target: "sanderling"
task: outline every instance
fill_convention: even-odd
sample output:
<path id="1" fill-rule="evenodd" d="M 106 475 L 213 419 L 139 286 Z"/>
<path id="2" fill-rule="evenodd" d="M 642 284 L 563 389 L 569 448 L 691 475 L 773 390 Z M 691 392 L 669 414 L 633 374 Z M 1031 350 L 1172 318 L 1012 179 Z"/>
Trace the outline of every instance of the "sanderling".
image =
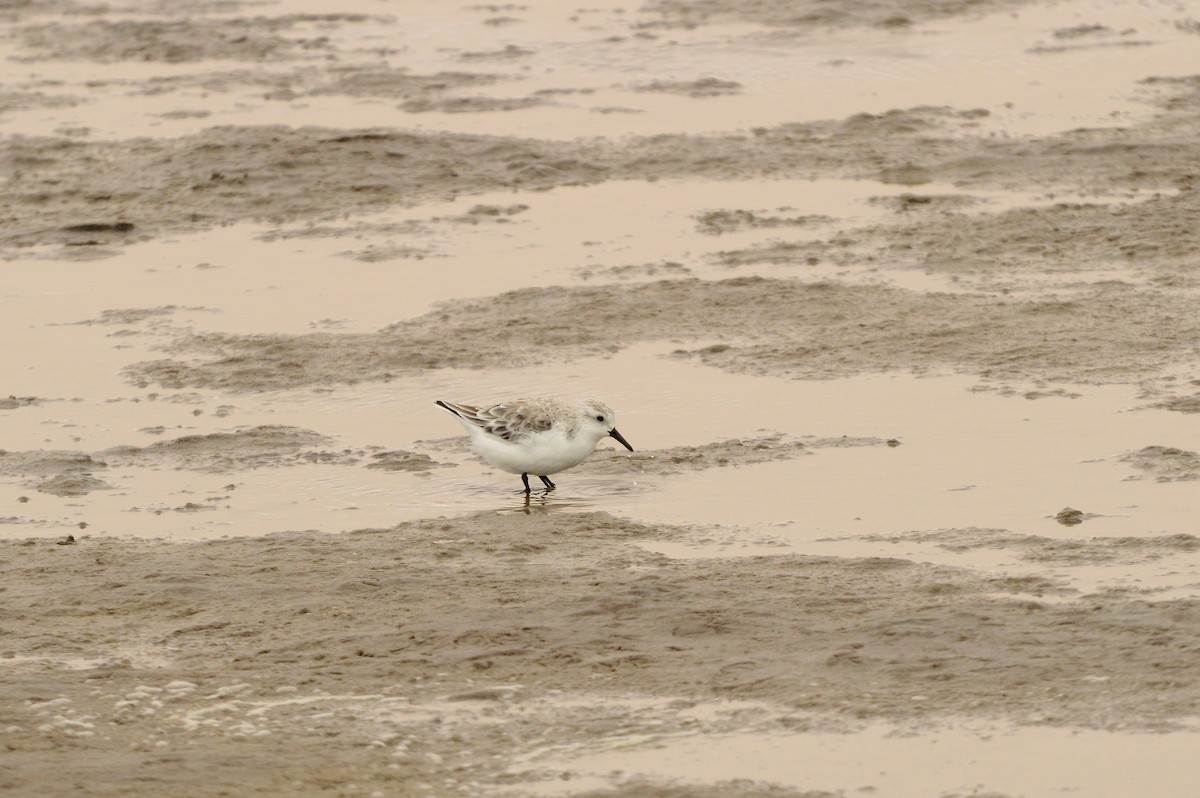
<path id="1" fill-rule="evenodd" d="M 475 449 L 486 462 L 502 470 L 521 475 L 526 495 L 530 493 L 528 474 L 534 474 L 542 480 L 548 492 L 556 487 L 548 476 L 579 464 L 594 451 L 602 438 L 611 436 L 632 452 L 632 447 L 615 428 L 615 413 L 605 404 L 595 400 L 568 401 L 557 399 L 539 398 L 507 401 L 483 408 L 437 400 L 436 404 L 452 413 L 469 432 Z"/>

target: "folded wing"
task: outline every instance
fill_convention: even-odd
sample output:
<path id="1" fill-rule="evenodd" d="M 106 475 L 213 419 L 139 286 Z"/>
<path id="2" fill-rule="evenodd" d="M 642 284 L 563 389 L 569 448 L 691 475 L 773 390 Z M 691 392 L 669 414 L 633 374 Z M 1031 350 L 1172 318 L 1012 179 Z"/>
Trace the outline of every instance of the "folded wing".
<path id="1" fill-rule="evenodd" d="M 436 404 L 456 415 L 464 423 L 481 428 L 484 432 L 507 441 L 514 441 L 531 433 L 549 430 L 552 426 L 552 420 L 547 408 L 540 408 L 534 403 L 523 401 L 504 402 L 484 408 L 438 400 Z"/>

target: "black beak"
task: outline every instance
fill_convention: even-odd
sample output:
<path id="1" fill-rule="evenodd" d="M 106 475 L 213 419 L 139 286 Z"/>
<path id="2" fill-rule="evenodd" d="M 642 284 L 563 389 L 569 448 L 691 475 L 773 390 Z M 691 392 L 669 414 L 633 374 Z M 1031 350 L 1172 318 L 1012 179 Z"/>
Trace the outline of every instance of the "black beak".
<path id="1" fill-rule="evenodd" d="M 610 431 L 609 435 L 614 438 L 623 445 L 630 451 L 634 451 L 633 447 L 629 444 L 619 432 L 615 428 Z"/>

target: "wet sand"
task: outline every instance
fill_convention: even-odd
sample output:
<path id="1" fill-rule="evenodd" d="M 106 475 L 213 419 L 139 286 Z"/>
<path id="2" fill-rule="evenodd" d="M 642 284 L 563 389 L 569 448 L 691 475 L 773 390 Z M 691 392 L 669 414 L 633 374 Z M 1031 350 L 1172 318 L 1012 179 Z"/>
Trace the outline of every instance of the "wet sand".
<path id="1" fill-rule="evenodd" d="M 1200 174 L 1200 22 L 1170 4 L 606 2 L 593 7 L 394 5 L 364 0 L 333 14 L 311 2 L 193 4 L 187 18 L 165 2 L 20 4 L 0 10 L 0 51 L 10 68 L 0 88 L 0 240 L 7 286 L 0 298 L 0 545 L 0 786 L 6 794 L 763 796 L 984 794 L 1195 795 L 1200 779 L 1163 763 L 1195 741 L 1200 687 L 1200 552 L 1193 510 L 1200 495 L 1197 179 Z M 482 467 L 432 400 L 483 401 L 530 393 L 607 398 L 637 452 L 603 448 L 545 495 L 522 500 L 513 479 Z"/>

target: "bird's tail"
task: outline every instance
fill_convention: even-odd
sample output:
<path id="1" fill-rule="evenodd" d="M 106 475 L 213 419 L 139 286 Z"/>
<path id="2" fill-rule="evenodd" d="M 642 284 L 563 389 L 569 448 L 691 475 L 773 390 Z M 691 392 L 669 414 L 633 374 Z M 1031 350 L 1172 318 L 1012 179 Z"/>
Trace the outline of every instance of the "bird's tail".
<path id="1" fill-rule="evenodd" d="M 459 419 L 464 422 L 479 424 L 478 414 L 479 408 L 471 405 L 461 404 L 439 400 L 435 400 L 435 404 L 445 409 L 453 414 Z"/>

